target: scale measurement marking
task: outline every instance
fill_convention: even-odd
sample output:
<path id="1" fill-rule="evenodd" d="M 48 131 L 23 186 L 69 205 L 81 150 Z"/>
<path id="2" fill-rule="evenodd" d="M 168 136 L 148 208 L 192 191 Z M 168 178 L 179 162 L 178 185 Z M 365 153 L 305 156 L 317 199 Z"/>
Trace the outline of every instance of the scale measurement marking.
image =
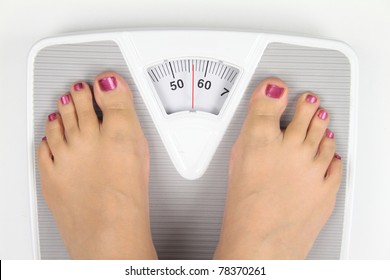
<path id="1" fill-rule="evenodd" d="M 153 74 L 157 81 L 158 81 L 158 79 L 154 72 L 152 71 L 154 70 L 151 70 Z"/>
<path id="2" fill-rule="evenodd" d="M 175 79 L 175 77 L 172 67 L 171 62 L 169 62 L 169 63 L 171 70 L 173 78 Z"/>
<path id="3" fill-rule="evenodd" d="M 207 74 L 207 70 L 209 63 L 209 61 L 207 61 L 206 69 L 205 72 L 204 76 L 205 78 Z"/>
<path id="4" fill-rule="evenodd" d="M 218 76 L 220 76 L 221 72 L 222 72 L 223 66 L 222 66 L 219 72 Z M 219 68 L 221 65 L 221 63 L 218 67 L 218 70 Z M 217 72 L 218 72 L 218 71 L 217 70 Z"/>
<path id="5" fill-rule="evenodd" d="M 162 67 L 164 71 L 165 75 L 167 75 L 167 73 L 164 67 Z"/>
<path id="6" fill-rule="evenodd" d="M 230 82 L 232 83 L 237 75 L 238 74 L 237 70 L 234 76 L 233 76 Z"/>
<path id="7" fill-rule="evenodd" d="M 148 70 L 148 74 L 151 78 L 153 82 L 156 82 L 152 76 Z"/>
<path id="8" fill-rule="evenodd" d="M 160 66 L 158 66 L 156 70 L 156 72 L 158 75 L 161 80 L 161 77 L 164 77 L 164 76 L 161 70 Z M 161 73 L 161 76 L 160 75 Z"/>
<path id="9" fill-rule="evenodd" d="M 192 64 L 192 109 L 194 109 L 194 64 Z"/>
<path id="10" fill-rule="evenodd" d="M 221 80 L 222 79 L 225 72 L 227 68 L 225 65 L 225 68 L 221 76 Z"/>

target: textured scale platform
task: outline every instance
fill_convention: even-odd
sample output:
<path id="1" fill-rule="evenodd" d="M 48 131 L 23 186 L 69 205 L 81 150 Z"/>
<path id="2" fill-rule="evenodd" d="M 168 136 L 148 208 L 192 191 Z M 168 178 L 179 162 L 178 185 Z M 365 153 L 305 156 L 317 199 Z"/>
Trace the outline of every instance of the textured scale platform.
<path id="1" fill-rule="evenodd" d="M 331 117 L 330 129 L 335 132 L 337 143 L 337 151 L 344 159 L 344 174 L 335 209 L 330 219 L 318 237 L 307 259 L 339 259 L 343 233 L 346 180 L 348 157 L 350 102 L 350 62 L 340 51 L 279 43 L 272 43 L 268 45 L 222 141 L 204 176 L 197 180 L 189 181 L 180 176 L 171 161 L 166 151 L 119 48 L 114 41 L 100 41 L 86 43 L 57 45 L 44 48 L 35 56 L 33 79 L 33 109 L 35 150 L 43 135 L 46 116 L 56 108 L 57 99 L 68 90 L 69 85 L 76 81 L 86 81 L 92 84 L 96 75 L 103 71 L 113 70 L 124 76 L 133 92 L 136 109 L 143 129 L 150 145 L 151 159 L 150 190 L 151 225 L 154 242 L 160 259 L 211 259 L 217 243 L 223 214 L 228 176 L 228 164 L 231 148 L 239 132 L 247 111 L 248 102 L 252 92 L 261 80 L 270 76 L 276 76 L 284 80 L 290 87 L 289 105 L 282 119 L 282 125 L 286 126 L 294 113 L 295 102 L 300 93 L 310 90 L 321 96 L 321 105 L 328 109 Z M 69 258 L 52 216 L 42 196 L 40 179 L 35 158 L 35 169 L 40 255 L 42 259 L 65 259 Z"/>

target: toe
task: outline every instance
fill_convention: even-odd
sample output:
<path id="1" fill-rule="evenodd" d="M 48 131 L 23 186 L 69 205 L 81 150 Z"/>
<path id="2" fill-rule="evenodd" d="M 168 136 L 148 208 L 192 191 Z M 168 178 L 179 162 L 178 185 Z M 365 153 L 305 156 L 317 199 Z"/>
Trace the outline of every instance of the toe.
<path id="1" fill-rule="evenodd" d="M 323 169 L 325 178 L 326 172 L 335 154 L 335 143 L 334 134 L 331 130 L 327 129 L 326 128 L 326 132 L 322 139 L 318 149 L 318 152 L 316 157 L 315 160 L 320 166 Z"/>
<path id="2" fill-rule="evenodd" d="M 292 140 L 298 143 L 303 143 L 307 135 L 307 132 L 312 119 L 319 106 L 320 102 L 318 96 L 310 92 L 308 92 L 302 95 L 301 95 L 297 103 L 296 107 L 296 111 L 293 118 L 291 122 L 288 126 L 285 132 L 285 139 Z"/>
<path id="3" fill-rule="evenodd" d="M 46 136 L 44 137 L 43 137 L 41 142 L 38 147 L 37 153 L 39 169 L 41 170 L 45 170 L 51 167 L 53 163 L 52 156 L 52 154 L 48 145 Z"/>
<path id="4" fill-rule="evenodd" d="M 304 143 L 311 151 L 313 155 L 313 157 L 316 156 L 316 155 L 318 151 L 319 145 L 325 133 L 329 123 L 329 118 L 328 113 L 325 109 L 319 108 L 315 113 L 310 123 Z"/>
<path id="5" fill-rule="evenodd" d="M 97 133 L 99 130 L 99 122 L 93 106 L 93 100 L 91 91 L 88 84 L 83 82 L 79 82 L 72 85 L 70 89 L 71 95 L 72 97 L 71 101 L 73 102 L 75 108 L 79 131 L 82 133 Z"/>
<path id="6" fill-rule="evenodd" d="M 61 118 L 61 116 L 56 113 L 53 113 L 48 116 L 48 120 L 46 122 L 46 132 L 47 142 L 54 157 L 58 154 L 60 150 L 64 148 L 66 144 L 64 134 L 64 130 Z"/>
<path id="7" fill-rule="evenodd" d="M 281 135 L 280 124 L 280 118 L 287 105 L 288 99 L 288 87 L 284 82 L 276 78 L 268 78 L 260 83 L 252 95 L 250 102 L 248 115 L 245 121 L 243 129 L 246 135 L 254 136 L 258 144 L 262 143 L 265 144 L 269 143 Z"/>
<path id="8" fill-rule="evenodd" d="M 107 133 L 111 136 L 124 136 L 128 137 L 133 135 L 137 135 L 141 130 L 132 100 L 132 94 L 126 81 L 118 74 L 114 72 L 105 72 L 98 75 L 95 80 L 94 87 L 94 92 L 96 101 L 103 113 L 102 132 Z"/>
<path id="9" fill-rule="evenodd" d="M 65 138 L 67 139 L 67 142 L 71 141 L 74 135 L 79 132 L 78 124 L 77 119 L 76 110 L 70 94 L 64 94 L 58 101 L 58 106 L 62 121 L 63 122 Z"/>
<path id="10" fill-rule="evenodd" d="M 325 180 L 325 181 L 328 185 L 329 189 L 335 192 L 337 192 L 339 188 L 341 182 L 342 176 L 342 162 L 341 158 L 338 154 L 334 154 L 334 155 L 328 168 L 327 173 Z"/>

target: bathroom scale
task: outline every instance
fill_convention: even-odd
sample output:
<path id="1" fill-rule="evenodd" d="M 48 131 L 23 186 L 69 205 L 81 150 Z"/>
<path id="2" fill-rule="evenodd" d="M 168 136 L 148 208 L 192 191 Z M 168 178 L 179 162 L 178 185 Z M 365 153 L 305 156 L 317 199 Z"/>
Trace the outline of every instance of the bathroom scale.
<path id="1" fill-rule="evenodd" d="M 53 218 L 42 195 L 36 155 L 37 147 L 45 133 L 44 127 L 47 115 L 57 110 L 57 99 L 67 92 L 71 84 L 77 81 L 85 81 L 92 84 L 96 75 L 104 71 L 116 71 L 126 79 L 133 93 L 136 110 L 150 148 L 150 207 L 152 236 L 160 259 L 211 259 L 219 238 L 228 182 L 228 165 L 231 148 L 237 137 L 247 112 L 249 99 L 256 86 L 264 79 L 271 76 L 279 77 L 289 85 L 289 104 L 282 118 L 282 126 L 286 126 L 292 118 L 298 96 L 306 91 L 312 91 L 321 97 L 321 105 L 328 110 L 331 120 L 329 128 L 335 133 L 337 151 L 343 159 L 343 177 L 333 214 L 319 235 L 307 259 L 346 259 L 348 254 L 355 158 L 355 140 L 357 92 L 357 59 L 350 47 L 339 41 L 266 33 L 211 30 L 122 30 L 101 33 L 73 34 L 45 39 L 37 43 L 30 52 L 28 67 L 28 140 L 32 225 L 34 257 L 38 259 L 69 259 L 68 255 Z M 96 107 L 97 114 L 101 117 L 101 111 Z"/>

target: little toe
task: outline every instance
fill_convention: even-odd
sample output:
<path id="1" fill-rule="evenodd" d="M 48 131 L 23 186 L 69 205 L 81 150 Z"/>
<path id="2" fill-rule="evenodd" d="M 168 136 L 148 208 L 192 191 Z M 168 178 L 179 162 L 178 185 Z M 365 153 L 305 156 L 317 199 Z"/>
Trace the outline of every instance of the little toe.
<path id="1" fill-rule="evenodd" d="M 246 135 L 253 136 L 257 144 L 267 144 L 271 142 L 281 135 L 280 122 L 280 117 L 286 108 L 288 100 L 288 87 L 284 82 L 276 78 L 268 78 L 261 82 L 252 95 L 250 102 L 248 115 L 243 126 L 243 130 Z"/>
<path id="2" fill-rule="evenodd" d="M 327 129 L 326 130 L 325 134 L 323 137 L 319 146 L 317 154 L 315 160 L 321 167 L 324 171 L 324 176 L 325 178 L 326 172 L 335 154 L 336 146 L 335 140 L 334 138 L 334 134 L 331 130 Z"/>
<path id="3" fill-rule="evenodd" d="M 341 182 L 342 176 L 342 160 L 340 156 L 336 153 L 335 153 L 331 161 L 326 174 L 325 181 L 328 185 L 328 186 L 332 191 L 337 192 L 339 188 Z"/>
<path id="4" fill-rule="evenodd" d="M 296 106 L 296 110 L 294 116 L 292 120 L 286 129 L 284 139 L 292 140 L 298 143 L 303 143 L 307 135 L 307 132 L 312 119 L 319 106 L 320 102 L 318 96 L 310 92 L 301 95 L 298 101 Z"/>
<path id="5" fill-rule="evenodd" d="M 39 169 L 42 170 L 46 170 L 51 167 L 53 163 L 52 154 L 49 145 L 48 145 L 46 136 L 44 137 L 43 137 L 38 147 L 37 153 Z"/>
<path id="6" fill-rule="evenodd" d="M 316 112 L 312 118 L 308 129 L 306 138 L 304 142 L 305 145 L 309 147 L 312 151 L 313 157 L 317 154 L 320 143 L 325 133 L 329 123 L 329 117 L 328 113 L 325 109 L 320 108 Z"/>
<path id="7" fill-rule="evenodd" d="M 48 115 L 48 119 L 46 122 L 46 132 L 47 142 L 50 148 L 50 150 L 54 157 L 66 146 L 66 143 L 64 135 L 64 130 L 61 118 L 61 116 L 56 113 L 51 113 L 53 114 Z"/>
<path id="8" fill-rule="evenodd" d="M 73 135 L 75 135 L 79 130 L 77 119 L 76 110 L 70 94 L 64 94 L 58 101 L 58 107 L 61 117 L 63 123 L 64 129 L 65 138 L 67 139 L 67 142 L 71 141 Z"/>
<path id="9" fill-rule="evenodd" d="M 118 74 L 114 72 L 105 72 L 98 75 L 95 80 L 94 87 L 94 92 L 96 101 L 103 113 L 102 132 L 114 137 L 121 136 L 130 137 L 141 134 L 142 132 L 135 110 L 132 99 L 132 93 L 126 81 Z"/>
<path id="10" fill-rule="evenodd" d="M 71 100 L 74 104 L 76 116 L 78 124 L 79 131 L 82 133 L 97 133 L 99 130 L 99 122 L 93 106 L 93 99 L 91 91 L 88 84 L 84 82 L 79 82 L 72 85 L 70 89 L 71 94 L 72 98 Z"/>

